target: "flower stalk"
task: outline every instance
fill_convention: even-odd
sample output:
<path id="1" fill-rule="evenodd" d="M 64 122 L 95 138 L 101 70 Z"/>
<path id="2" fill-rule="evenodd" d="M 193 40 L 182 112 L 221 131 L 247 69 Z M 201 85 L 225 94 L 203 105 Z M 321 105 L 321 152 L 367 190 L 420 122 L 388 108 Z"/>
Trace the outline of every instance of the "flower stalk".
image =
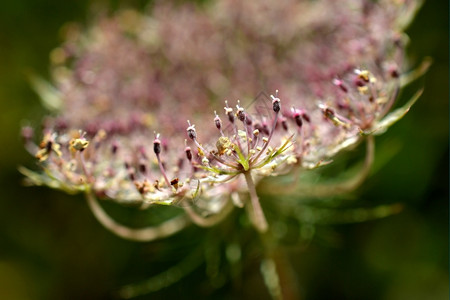
<path id="1" fill-rule="evenodd" d="M 252 178 L 251 171 L 247 171 L 243 173 L 246 181 L 250 198 L 250 209 L 252 212 L 252 216 L 251 218 L 256 229 L 261 233 L 265 233 L 268 229 L 268 224 L 266 219 L 262 208 L 256 191 L 256 187 Z"/>

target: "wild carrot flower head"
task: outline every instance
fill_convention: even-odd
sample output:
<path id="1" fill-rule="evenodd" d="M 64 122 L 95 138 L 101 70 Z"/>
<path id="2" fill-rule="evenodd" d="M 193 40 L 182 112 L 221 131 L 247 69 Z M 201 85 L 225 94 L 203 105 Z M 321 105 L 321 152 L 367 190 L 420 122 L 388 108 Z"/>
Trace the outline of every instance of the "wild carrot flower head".
<path id="1" fill-rule="evenodd" d="M 328 163 L 336 153 L 361 141 L 367 136 L 381 133 L 405 114 L 413 102 L 388 115 L 401 86 L 408 79 L 405 75 L 404 49 L 406 40 L 402 32 L 417 5 L 411 0 L 353 1 L 293 1 L 250 1 L 216 0 L 199 7 L 190 4 L 176 5 L 158 1 L 147 15 L 128 10 L 111 17 L 100 17 L 86 32 L 69 27 L 66 43 L 52 52 L 54 82 L 51 86 L 37 79 L 33 82 L 46 104 L 56 112 L 45 120 L 42 141 L 34 145 L 29 128 L 24 130 L 26 147 L 37 159 L 44 170 L 43 174 L 23 170 L 35 184 L 43 184 L 70 192 L 85 192 L 89 195 L 127 203 L 136 203 L 145 208 L 155 204 L 183 206 L 191 220 L 200 225 L 214 224 L 232 205 L 252 207 L 251 220 L 260 231 L 265 231 L 267 226 L 254 186 L 264 177 L 288 173 L 294 168 L 312 169 Z M 250 196 L 250 201 L 240 198 L 247 190 Z"/>

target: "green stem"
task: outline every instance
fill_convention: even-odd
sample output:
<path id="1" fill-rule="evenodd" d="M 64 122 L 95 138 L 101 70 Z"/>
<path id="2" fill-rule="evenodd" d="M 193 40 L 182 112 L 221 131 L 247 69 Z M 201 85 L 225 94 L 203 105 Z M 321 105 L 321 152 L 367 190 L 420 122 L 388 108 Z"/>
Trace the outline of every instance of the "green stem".
<path id="1" fill-rule="evenodd" d="M 252 220 L 256 228 L 259 232 L 264 233 L 266 232 L 268 228 L 268 224 L 264 215 L 258 196 L 256 192 L 256 188 L 251 175 L 250 171 L 248 171 L 243 173 L 245 177 L 249 192 L 250 196 L 250 204 L 252 208 L 253 214 Z"/>
<path id="2" fill-rule="evenodd" d="M 184 209 L 187 214 L 190 218 L 193 223 L 201 227 L 210 227 L 215 225 L 221 222 L 222 221 L 230 214 L 234 207 L 232 202 L 228 199 L 227 201 L 222 208 L 217 214 L 209 215 L 211 216 L 204 217 L 198 214 L 195 210 L 195 209 L 188 205 L 184 207 Z"/>
<path id="3" fill-rule="evenodd" d="M 124 299 L 128 299 L 149 294 L 170 286 L 179 281 L 192 272 L 201 265 L 203 256 L 201 249 L 197 249 L 188 255 L 178 264 L 159 274 L 139 283 L 127 285 L 121 288 L 118 292 L 118 296 Z"/>
<path id="4" fill-rule="evenodd" d="M 160 224 L 154 226 L 142 228 L 131 228 L 118 223 L 109 216 L 103 209 L 91 191 L 86 192 L 87 202 L 96 219 L 107 229 L 122 238 L 134 241 L 145 242 L 151 241 L 169 236 L 174 234 L 185 228 L 190 223 L 184 214 L 176 216 Z"/>

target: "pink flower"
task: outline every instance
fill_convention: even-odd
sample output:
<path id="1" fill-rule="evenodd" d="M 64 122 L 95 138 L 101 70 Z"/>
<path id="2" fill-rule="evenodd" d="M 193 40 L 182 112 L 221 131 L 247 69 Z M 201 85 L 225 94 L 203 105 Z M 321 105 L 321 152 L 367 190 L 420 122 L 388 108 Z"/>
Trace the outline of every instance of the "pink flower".
<path id="1" fill-rule="evenodd" d="M 99 18 L 87 31 L 71 28 L 63 45 L 52 52 L 54 81 L 52 86 L 36 79 L 35 84 L 45 103 L 56 111 L 56 117 L 49 117 L 44 124 L 44 138 L 37 149 L 27 134 L 27 147 L 39 160 L 45 172 L 41 174 L 22 169 L 37 184 L 43 184 L 72 193 L 85 192 L 94 213 L 105 226 L 123 237 L 140 240 L 149 240 L 171 234 L 183 228 L 189 220 L 201 226 L 210 226 L 225 218 L 233 206 L 250 206 L 250 220 L 260 232 L 265 232 L 268 226 L 256 192 L 256 184 L 265 177 L 291 173 L 295 169 L 312 169 L 328 163 L 340 151 L 355 145 L 369 136 L 380 133 L 403 116 L 416 99 L 397 111 L 388 114 L 404 81 L 404 39 L 402 31 L 415 10 L 415 1 L 269 1 L 248 1 L 216 0 L 201 8 L 189 4 L 177 5 L 159 1 L 148 15 L 126 10 L 110 18 Z M 145 231 L 133 230 L 113 222 L 101 209 L 94 197 L 109 199 L 122 203 L 135 203 L 144 209 L 154 205 L 180 205 L 186 212 L 156 228 Z M 224 98 L 241 100 L 223 102 Z"/>

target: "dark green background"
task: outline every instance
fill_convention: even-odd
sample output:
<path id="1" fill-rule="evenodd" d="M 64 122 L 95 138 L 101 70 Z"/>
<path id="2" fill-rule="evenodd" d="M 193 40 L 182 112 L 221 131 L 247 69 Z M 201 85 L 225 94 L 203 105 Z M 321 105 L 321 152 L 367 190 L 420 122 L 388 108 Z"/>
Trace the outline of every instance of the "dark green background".
<path id="1" fill-rule="evenodd" d="M 218 229 L 206 230 L 191 227 L 184 232 L 164 241 L 142 244 L 125 241 L 109 233 L 98 224 L 89 211 L 82 197 L 68 195 L 45 188 L 21 186 L 22 176 L 16 168 L 23 165 L 33 168 L 35 161 L 23 148 L 19 134 L 21 125 L 29 124 L 36 128 L 45 113 L 25 76 L 31 71 L 48 78 L 48 53 L 60 43 L 59 28 L 69 21 L 83 22 L 89 19 L 90 11 L 87 1 L 18 0 L 3 2 L 0 11 L 0 266 L 0 299 L 110 299 L 114 288 L 150 277 L 174 264 L 199 243 L 204 243 Z M 412 92 L 424 85 L 425 91 L 423 96 L 406 117 L 377 140 L 377 162 L 395 145 L 400 146 L 399 151 L 354 194 L 364 203 L 378 204 L 400 202 L 405 204 L 405 210 L 400 214 L 384 219 L 358 224 L 323 226 L 315 229 L 319 233 L 305 248 L 291 252 L 289 258 L 297 272 L 299 286 L 305 299 L 448 299 L 448 188 L 449 184 L 448 121 L 448 1 L 428 0 L 408 32 L 411 38 L 410 56 L 416 64 L 425 56 L 433 57 L 434 63 L 427 75 L 407 91 Z M 241 286 L 226 284 L 217 290 L 212 289 L 213 284 L 205 277 L 204 264 L 182 281 L 145 298 L 154 299 L 180 298 L 184 299 L 213 297 L 220 299 L 243 298 L 268 298 L 258 273 L 258 265 L 250 260 L 244 267 Z M 101 3 L 114 7 L 122 6 L 121 2 L 114 1 Z M 134 1 L 126 5 L 142 6 L 146 1 Z M 132 216 L 134 212 L 124 211 L 125 216 Z"/>

